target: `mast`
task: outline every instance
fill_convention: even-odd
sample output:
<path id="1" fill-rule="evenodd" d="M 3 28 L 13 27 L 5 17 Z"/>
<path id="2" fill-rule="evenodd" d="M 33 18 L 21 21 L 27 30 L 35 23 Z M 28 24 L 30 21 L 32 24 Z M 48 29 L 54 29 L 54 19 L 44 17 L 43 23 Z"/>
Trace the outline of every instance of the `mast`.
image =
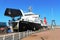
<path id="1" fill-rule="evenodd" d="M 32 8 L 33 7 L 29 6 L 28 11 L 31 12 L 32 12 Z"/>

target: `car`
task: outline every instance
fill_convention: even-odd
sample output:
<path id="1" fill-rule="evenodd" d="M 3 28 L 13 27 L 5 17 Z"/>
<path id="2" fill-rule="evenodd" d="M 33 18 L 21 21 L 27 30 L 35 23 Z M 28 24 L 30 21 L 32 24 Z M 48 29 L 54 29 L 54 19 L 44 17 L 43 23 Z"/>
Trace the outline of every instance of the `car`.
<path id="1" fill-rule="evenodd" d="M 8 28 L 6 22 L 0 22 L 0 33 L 7 33 Z"/>

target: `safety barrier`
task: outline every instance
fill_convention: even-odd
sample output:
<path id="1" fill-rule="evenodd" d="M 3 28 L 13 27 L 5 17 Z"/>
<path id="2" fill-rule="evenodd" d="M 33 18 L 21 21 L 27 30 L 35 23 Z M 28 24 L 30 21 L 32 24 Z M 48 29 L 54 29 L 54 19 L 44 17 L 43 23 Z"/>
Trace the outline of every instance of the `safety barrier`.
<path id="1" fill-rule="evenodd" d="M 47 30 L 41 30 L 35 31 L 31 31 L 27 30 L 29 31 L 20 32 L 14 33 L 10 33 L 2 35 L 0 35 L 0 40 L 20 40 L 25 37 L 27 37 L 32 34 L 45 31 Z"/>
<path id="2" fill-rule="evenodd" d="M 20 40 L 25 37 L 27 37 L 32 34 L 40 32 L 42 31 L 40 30 L 36 31 L 28 31 L 30 30 L 23 32 L 11 33 L 6 34 L 2 35 L 0 35 L 0 40 Z M 56 26 L 56 28 L 60 28 L 60 26 Z M 47 31 L 45 30 L 41 30 L 43 31 Z"/>
<path id="3" fill-rule="evenodd" d="M 36 33 L 36 31 L 24 31 L 26 32 L 22 32 L 12 33 L 1 35 L 0 36 L 0 40 L 21 40 L 21 39 L 30 35 Z"/>

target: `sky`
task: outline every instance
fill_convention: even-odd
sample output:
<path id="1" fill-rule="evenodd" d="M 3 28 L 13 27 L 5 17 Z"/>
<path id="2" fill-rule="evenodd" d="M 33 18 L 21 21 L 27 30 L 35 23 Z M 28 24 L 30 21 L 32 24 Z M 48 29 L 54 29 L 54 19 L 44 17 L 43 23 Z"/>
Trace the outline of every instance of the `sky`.
<path id="1" fill-rule="evenodd" d="M 28 12 L 28 7 L 31 6 L 32 7 L 32 11 L 36 14 L 40 15 L 40 17 L 42 20 L 45 16 L 49 25 L 50 23 L 51 25 L 51 20 L 55 20 L 56 24 L 59 25 L 60 25 L 60 0 L 0 0 L 0 22 L 9 22 L 7 21 L 11 19 L 12 18 L 5 16 L 4 17 L 5 10 L 6 8 L 10 8 L 21 9 L 25 12 Z"/>

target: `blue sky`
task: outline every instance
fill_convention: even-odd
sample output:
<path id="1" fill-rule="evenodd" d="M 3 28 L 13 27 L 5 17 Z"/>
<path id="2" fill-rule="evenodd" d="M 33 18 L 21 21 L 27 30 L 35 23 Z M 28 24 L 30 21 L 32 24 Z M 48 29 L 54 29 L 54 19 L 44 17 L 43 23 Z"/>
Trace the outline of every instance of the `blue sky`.
<path id="1" fill-rule="evenodd" d="M 10 8 L 21 9 L 27 12 L 28 11 L 28 7 L 31 6 L 32 6 L 33 10 L 33 12 L 40 15 L 42 17 L 39 17 L 43 19 L 45 16 L 47 18 L 48 24 L 51 24 L 51 20 L 54 19 L 56 20 L 56 24 L 59 25 L 60 25 L 60 0 L 0 0 L 0 22 L 8 22 L 8 20 L 12 18 L 4 16 L 4 12 L 6 8 Z M 53 12 L 52 10 L 53 8 Z"/>

